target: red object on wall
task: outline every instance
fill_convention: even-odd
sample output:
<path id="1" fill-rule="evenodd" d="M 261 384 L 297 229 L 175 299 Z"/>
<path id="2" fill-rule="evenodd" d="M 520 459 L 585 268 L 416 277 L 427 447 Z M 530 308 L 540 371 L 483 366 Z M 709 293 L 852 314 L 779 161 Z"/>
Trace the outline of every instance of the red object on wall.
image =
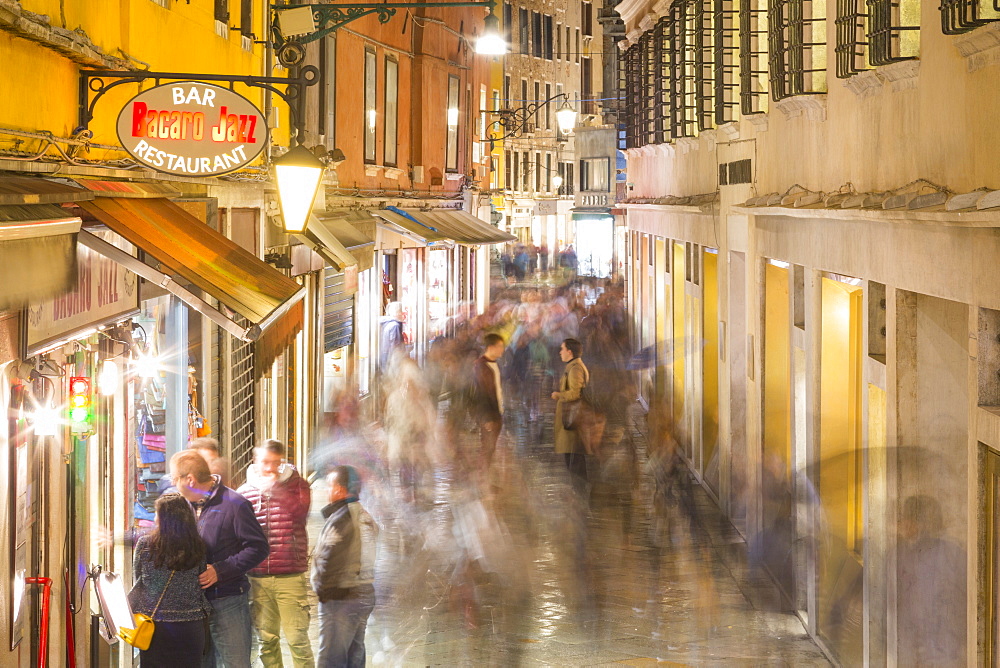
<path id="1" fill-rule="evenodd" d="M 52 583 L 52 579 L 47 577 L 25 577 L 26 584 L 43 585 L 42 616 L 39 640 L 38 661 L 38 668 L 46 668 L 48 636 L 49 628 L 49 609 Z"/>

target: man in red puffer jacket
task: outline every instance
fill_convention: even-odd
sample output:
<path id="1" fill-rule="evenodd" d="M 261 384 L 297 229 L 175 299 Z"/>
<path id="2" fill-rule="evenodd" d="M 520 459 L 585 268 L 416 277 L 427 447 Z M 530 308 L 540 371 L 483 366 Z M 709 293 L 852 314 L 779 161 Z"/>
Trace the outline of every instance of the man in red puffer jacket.
<path id="1" fill-rule="evenodd" d="M 254 624 L 260 640 L 260 659 L 265 667 L 283 666 L 279 637 L 283 628 L 296 668 L 314 668 L 314 659 L 308 636 L 310 614 L 308 596 L 309 587 L 307 577 L 309 548 L 306 522 L 310 505 L 310 487 L 293 466 L 285 461 L 286 447 L 281 442 L 269 439 L 254 451 L 255 461 L 247 468 L 247 482 L 239 488 L 239 493 L 252 504 L 256 517 L 267 536 L 270 549 L 268 557 L 249 573 L 251 586 L 250 598 Z"/>

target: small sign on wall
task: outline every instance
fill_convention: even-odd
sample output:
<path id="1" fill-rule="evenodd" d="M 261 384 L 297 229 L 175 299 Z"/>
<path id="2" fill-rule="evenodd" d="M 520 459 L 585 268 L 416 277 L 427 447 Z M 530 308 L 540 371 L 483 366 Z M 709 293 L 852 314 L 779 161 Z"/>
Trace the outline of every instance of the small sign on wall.
<path id="1" fill-rule="evenodd" d="M 547 215 L 557 215 L 557 200 L 539 200 L 535 207 L 534 215 L 542 216 Z"/>

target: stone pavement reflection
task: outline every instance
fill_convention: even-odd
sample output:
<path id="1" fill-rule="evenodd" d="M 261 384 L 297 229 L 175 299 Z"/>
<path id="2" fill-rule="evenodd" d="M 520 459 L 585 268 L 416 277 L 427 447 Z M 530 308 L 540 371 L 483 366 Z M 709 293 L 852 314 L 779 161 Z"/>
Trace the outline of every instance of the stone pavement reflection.
<path id="1" fill-rule="evenodd" d="M 377 582 L 378 604 L 368 626 L 368 665 L 406 666 L 627 665 L 830 665 L 793 614 L 781 610 L 776 589 L 765 575 L 748 566 L 746 544 L 700 487 L 692 484 L 693 522 L 675 504 L 657 517 L 652 508 L 652 481 L 646 470 L 644 420 L 636 407 L 625 424 L 609 425 L 601 463 L 592 461 L 590 507 L 573 492 L 561 460 L 551 452 L 551 414 L 535 420 L 525 411 L 510 410 L 489 480 L 480 480 L 457 465 L 426 473 L 414 503 L 379 503 L 384 529 Z M 317 535 L 326 487 L 320 481 L 315 486 L 311 536 Z M 463 447 L 474 448 L 475 434 L 463 433 Z M 286 650 L 285 666 L 292 665 Z"/>

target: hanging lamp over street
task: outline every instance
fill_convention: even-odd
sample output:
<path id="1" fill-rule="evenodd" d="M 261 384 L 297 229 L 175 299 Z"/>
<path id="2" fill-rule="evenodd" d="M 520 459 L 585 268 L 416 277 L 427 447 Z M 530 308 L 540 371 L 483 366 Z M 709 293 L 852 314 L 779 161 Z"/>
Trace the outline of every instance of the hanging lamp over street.
<path id="1" fill-rule="evenodd" d="M 492 6 L 484 21 L 484 32 L 478 39 L 475 46 L 476 53 L 482 55 L 503 55 L 507 53 L 507 44 L 500 33 L 499 18 L 493 13 Z"/>
<path id="2" fill-rule="evenodd" d="M 312 152 L 300 144 L 273 161 L 273 166 L 285 233 L 299 233 L 304 231 L 322 180 L 325 166 Z"/>
<path id="3" fill-rule="evenodd" d="M 561 132 L 565 134 L 571 133 L 575 127 L 577 118 L 577 111 L 573 108 L 568 99 L 564 99 L 562 104 L 556 113 L 557 123 Z"/>

